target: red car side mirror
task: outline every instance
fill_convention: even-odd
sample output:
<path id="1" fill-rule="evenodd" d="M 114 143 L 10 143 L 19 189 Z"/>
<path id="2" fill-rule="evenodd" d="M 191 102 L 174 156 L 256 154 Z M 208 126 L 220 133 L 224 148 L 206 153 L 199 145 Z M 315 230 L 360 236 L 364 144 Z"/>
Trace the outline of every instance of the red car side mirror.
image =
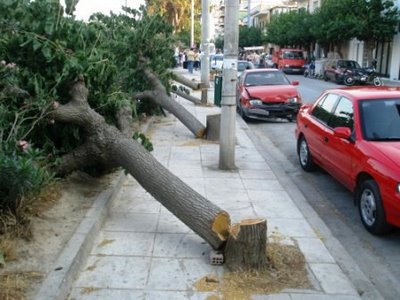
<path id="1" fill-rule="evenodd" d="M 352 133 L 350 128 L 346 127 L 338 127 L 334 128 L 334 135 L 337 137 L 345 139 L 349 139 L 350 138 Z"/>
<path id="2" fill-rule="evenodd" d="M 294 86 L 295 86 L 299 85 L 299 81 L 293 81 L 290 83 Z"/>

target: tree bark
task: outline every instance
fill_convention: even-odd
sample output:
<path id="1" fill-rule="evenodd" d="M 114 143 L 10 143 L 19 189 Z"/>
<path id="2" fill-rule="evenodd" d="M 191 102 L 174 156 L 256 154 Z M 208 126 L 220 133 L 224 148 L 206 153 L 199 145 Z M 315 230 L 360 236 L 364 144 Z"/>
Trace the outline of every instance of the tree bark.
<path id="1" fill-rule="evenodd" d="M 201 104 L 201 100 L 197 98 L 187 94 L 186 93 L 179 90 L 174 91 L 172 92 L 179 96 L 188 100 L 195 104 Z"/>
<path id="2" fill-rule="evenodd" d="M 260 271 L 264 270 L 267 266 L 266 246 L 267 242 L 267 227 L 266 220 L 262 219 L 248 219 L 232 225 L 229 231 L 229 236 L 224 250 L 226 266 L 232 271 L 241 271 L 256 270 Z"/>
<path id="3" fill-rule="evenodd" d="M 144 69 L 144 73 L 150 82 L 154 90 L 135 94 L 133 98 L 140 99 L 148 99 L 165 109 L 174 115 L 178 119 L 198 138 L 204 137 L 206 129 L 204 125 L 181 105 L 172 99 L 168 94 L 165 88 L 161 82 L 153 72 L 148 69 Z"/>
<path id="4" fill-rule="evenodd" d="M 68 170 L 72 170 L 70 166 L 75 167 L 78 162 L 85 163 L 85 160 L 95 161 L 110 165 L 120 166 L 127 170 L 152 196 L 215 249 L 220 249 L 224 244 L 228 236 L 228 231 L 230 224 L 229 214 L 198 193 L 162 165 L 137 141 L 128 137 L 115 127 L 109 125 L 105 122 L 104 118 L 91 109 L 86 101 L 88 92 L 82 80 L 77 82 L 72 86 L 70 102 L 64 105 L 56 105 L 51 117 L 56 121 L 74 123 L 83 128 L 87 139 L 83 145 L 70 154 L 64 157 L 61 165 Z"/>
<path id="5" fill-rule="evenodd" d="M 175 72 L 172 72 L 173 78 L 177 82 L 189 87 L 194 90 L 196 90 L 200 89 L 201 85 L 199 82 L 189 80 L 186 78 Z"/>

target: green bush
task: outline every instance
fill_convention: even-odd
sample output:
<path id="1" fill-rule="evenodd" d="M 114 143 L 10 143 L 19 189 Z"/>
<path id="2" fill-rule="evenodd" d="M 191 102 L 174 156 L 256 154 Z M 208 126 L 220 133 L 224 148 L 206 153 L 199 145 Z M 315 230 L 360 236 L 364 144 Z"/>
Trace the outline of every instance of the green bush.
<path id="1" fill-rule="evenodd" d="M 42 151 L 29 146 L 28 148 L 24 149 L 25 146 L 12 146 L 11 143 L 1 145 L 0 150 L 0 210 L 9 211 L 16 215 L 19 205 L 19 200 L 23 197 L 29 197 L 40 191 L 41 188 L 47 185 L 54 180 L 54 176 L 50 173 L 44 164 L 45 158 Z"/>

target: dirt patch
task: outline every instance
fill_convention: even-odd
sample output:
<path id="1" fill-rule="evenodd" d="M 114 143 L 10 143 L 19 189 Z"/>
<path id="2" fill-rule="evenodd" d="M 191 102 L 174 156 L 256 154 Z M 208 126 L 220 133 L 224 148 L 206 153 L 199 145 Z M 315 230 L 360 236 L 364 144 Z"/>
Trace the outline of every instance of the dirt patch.
<path id="1" fill-rule="evenodd" d="M 312 288 L 312 284 L 309 280 L 304 256 L 297 245 L 288 245 L 273 242 L 267 245 L 267 257 L 269 264 L 268 270 L 264 272 L 224 272 L 220 279 L 213 275 L 209 275 L 202 278 L 194 284 L 196 290 L 204 292 L 216 292 L 207 298 L 208 300 L 219 299 L 221 295 L 223 299 L 231 299 L 250 300 L 253 294 L 269 294 L 278 293 L 284 289 L 301 289 Z"/>
<path id="2" fill-rule="evenodd" d="M 0 269 L 0 299 L 17 300 L 32 299 L 46 275 L 51 269 L 55 261 L 98 195 L 112 185 L 119 173 L 114 173 L 99 178 L 95 178 L 81 172 L 77 172 L 57 184 L 56 191 L 52 191 L 52 195 L 57 192 L 59 196 L 54 200 L 38 199 L 33 207 L 28 230 L 29 234 L 19 235 L 21 238 L 14 239 L 4 235 L 0 236 L 0 248 L 5 254 L 5 264 Z"/>

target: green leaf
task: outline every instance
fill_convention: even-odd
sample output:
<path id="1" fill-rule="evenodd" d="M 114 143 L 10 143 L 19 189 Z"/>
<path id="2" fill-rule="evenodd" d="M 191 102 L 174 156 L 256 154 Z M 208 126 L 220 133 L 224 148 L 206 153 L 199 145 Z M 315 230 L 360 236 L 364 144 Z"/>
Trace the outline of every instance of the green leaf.
<path id="1" fill-rule="evenodd" d="M 47 61 L 48 62 L 50 62 L 52 59 L 51 50 L 47 47 L 43 47 L 41 50 L 43 55 Z"/>
<path id="2" fill-rule="evenodd" d="M 54 30 L 54 23 L 50 21 L 47 21 L 45 25 L 44 31 L 45 29 L 46 34 L 51 35 L 53 34 Z"/>
<path id="3" fill-rule="evenodd" d="M 36 39 L 34 39 L 33 42 L 33 50 L 35 51 L 39 49 L 42 45 L 43 44 Z"/>

